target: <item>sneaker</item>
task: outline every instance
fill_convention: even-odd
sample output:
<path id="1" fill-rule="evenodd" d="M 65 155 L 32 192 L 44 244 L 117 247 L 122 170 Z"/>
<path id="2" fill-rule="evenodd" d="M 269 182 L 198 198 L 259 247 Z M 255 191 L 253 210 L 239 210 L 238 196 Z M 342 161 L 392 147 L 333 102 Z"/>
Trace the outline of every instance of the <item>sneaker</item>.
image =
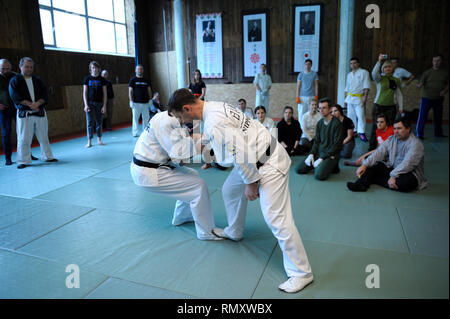
<path id="1" fill-rule="evenodd" d="M 340 171 L 339 165 L 336 165 L 332 172 L 333 174 L 337 174 L 341 172 Z"/>
<path id="2" fill-rule="evenodd" d="M 280 284 L 278 288 L 283 291 L 290 293 L 295 293 L 300 291 L 309 284 L 313 281 L 313 276 L 312 274 L 308 274 L 304 277 L 299 277 L 295 276 L 291 277 L 285 282 L 281 284 Z"/>
<path id="3" fill-rule="evenodd" d="M 23 164 L 19 164 L 17 167 L 18 169 L 22 169 L 26 167 L 28 165 Z"/>
<path id="4" fill-rule="evenodd" d="M 362 184 L 357 182 L 353 183 L 354 182 L 348 182 L 347 184 L 347 188 L 352 191 L 357 192 L 363 192 L 367 191 L 367 188 L 363 185 Z"/>
<path id="5" fill-rule="evenodd" d="M 233 238 L 225 233 L 224 229 L 218 228 L 214 228 L 212 231 L 212 232 L 215 236 L 220 238 L 229 239 L 235 241 L 239 241 L 240 239 Z"/>
<path id="6" fill-rule="evenodd" d="M 31 153 L 31 159 L 34 160 L 38 160 L 38 158 L 33 156 Z"/>
<path id="7" fill-rule="evenodd" d="M 12 163 L 11 159 L 7 159 L 6 158 L 5 165 L 10 166 L 8 165 L 12 165 L 13 161 Z"/>
<path id="8" fill-rule="evenodd" d="M 46 162 L 57 162 L 59 161 L 55 158 L 51 159 L 46 160 Z"/>
<path id="9" fill-rule="evenodd" d="M 344 160 L 343 164 L 346 166 L 356 166 L 354 167 L 358 166 L 356 163 L 356 161 Z"/>
<path id="10" fill-rule="evenodd" d="M 360 134 L 360 137 L 361 141 L 366 142 L 368 142 L 368 140 L 364 133 Z"/>

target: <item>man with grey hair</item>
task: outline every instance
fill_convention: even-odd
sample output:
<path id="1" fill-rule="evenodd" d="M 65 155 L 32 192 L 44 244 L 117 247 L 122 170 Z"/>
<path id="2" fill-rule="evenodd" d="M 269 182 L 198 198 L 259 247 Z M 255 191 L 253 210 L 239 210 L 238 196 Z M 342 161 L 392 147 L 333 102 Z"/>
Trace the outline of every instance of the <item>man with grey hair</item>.
<path id="1" fill-rule="evenodd" d="M 17 168 L 22 169 L 31 163 L 31 145 L 34 132 L 40 144 L 41 152 L 41 159 L 50 162 L 56 162 L 50 147 L 48 136 L 48 122 L 46 114 L 45 107 L 48 102 L 47 90 L 42 80 L 33 74 L 34 66 L 34 62 L 30 57 L 25 57 L 20 60 L 19 66 L 22 73 L 12 77 L 9 86 L 9 93 L 14 104 L 18 111 L 17 118 Z"/>
<path id="2" fill-rule="evenodd" d="M 407 119 L 403 118 L 398 118 L 394 124 L 394 135 L 391 136 L 376 149 L 376 151 L 364 160 L 356 172 L 358 178 L 354 183 L 350 182 L 347 183 L 347 188 L 352 191 L 357 192 L 363 192 L 367 191 L 371 184 L 377 184 L 386 188 L 403 192 L 409 192 L 426 188 L 428 183 L 424 175 L 424 147 L 421 141 L 411 133 L 411 125 Z"/>
<path id="3" fill-rule="evenodd" d="M 11 157 L 12 153 L 11 138 L 11 129 L 12 121 L 15 120 L 16 114 L 16 110 L 12 101 L 9 95 L 8 89 L 10 80 L 17 74 L 11 71 L 11 63 L 6 59 L 0 59 L 0 121 L 1 127 L 3 148 L 5 153 L 5 165 L 11 165 L 12 163 Z"/>

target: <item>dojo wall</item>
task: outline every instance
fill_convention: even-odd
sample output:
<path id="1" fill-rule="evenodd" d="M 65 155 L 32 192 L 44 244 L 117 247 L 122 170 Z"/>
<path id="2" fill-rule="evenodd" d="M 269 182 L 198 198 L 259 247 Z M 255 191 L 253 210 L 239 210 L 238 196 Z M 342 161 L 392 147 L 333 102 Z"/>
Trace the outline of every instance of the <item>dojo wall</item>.
<path id="1" fill-rule="evenodd" d="M 292 74 L 292 36 L 291 32 L 293 4 L 319 3 L 323 4 L 319 79 L 320 95 L 336 99 L 337 58 L 339 23 L 338 15 L 339 5 L 337 0 L 312 1 L 250 0 L 231 0 L 227 1 L 213 0 L 185 0 L 185 28 L 186 56 L 190 61 L 190 66 L 186 65 L 186 73 L 189 80 L 193 72 L 197 67 L 195 29 L 195 14 L 218 12 L 223 12 L 223 57 L 224 79 L 204 79 L 207 86 L 206 100 L 225 100 L 235 104 L 237 99 L 243 97 L 254 107 L 254 87 L 242 81 L 241 10 L 261 8 L 269 9 L 270 28 L 269 37 L 270 49 L 269 72 L 274 83 L 270 98 L 270 116 L 279 117 L 285 105 L 295 106 L 296 74 Z M 448 2 L 444 0 L 356 0 L 355 5 L 354 36 L 353 54 L 360 57 L 362 67 L 370 71 L 376 62 L 378 53 L 382 51 L 401 57 L 401 65 L 419 77 L 421 73 L 430 67 L 432 52 L 440 51 L 448 62 Z M 162 16 L 162 7 L 166 9 L 166 21 L 171 79 L 171 88 L 168 90 L 163 22 L 149 23 L 149 62 L 151 70 L 151 78 L 154 88 L 162 93 L 162 102 L 167 103 L 169 92 L 176 88 L 176 72 L 175 47 L 173 41 L 173 28 L 172 5 L 170 1 L 155 0 L 148 4 L 148 11 L 153 21 Z M 367 29 L 365 22 L 367 15 L 364 8 L 371 3 L 379 4 L 381 12 L 380 19 L 381 29 Z M 416 80 L 404 91 L 405 109 L 419 108 L 421 90 L 415 89 Z M 366 112 L 369 119 L 376 91 L 375 82 L 372 86 Z M 448 96 L 445 101 L 444 119 L 448 120 Z M 440 6 L 444 9 L 436 10 Z"/>
<path id="2" fill-rule="evenodd" d="M 242 82 L 241 10 L 263 8 L 268 9 L 270 18 L 269 35 L 270 52 L 269 71 L 274 83 L 271 95 L 270 117 L 280 117 L 284 105 L 295 106 L 295 92 L 296 74 L 292 74 L 292 38 L 291 31 L 293 4 L 323 4 L 321 31 L 320 72 L 320 95 L 334 99 L 336 95 L 336 79 L 339 21 L 338 17 L 339 1 L 335 0 L 310 1 L 278 0 L 185 0 L 185 24 L 186 56 L 192 62 L 185 66 L 189 78 L 196 67 L 195 15 L 202 13 L 223 12 L 223 37 L 224 79 L 206 79 L 208 100 L 222 100 L 235 104 L 238 98 L 246 98 L 252 107 L 254 102 L 254 89 L 250 84 Z M 134 72 L 135 59 L 131 57 L 44 50 L 40 25 L 38 0 L 0 0 L 0 20 L 2 24 L 0 31 L 0 56 L 11 60 L 14 70 L 18 72 L 18 60 L 24 56 L 31 56 L 36 62 L 36 72 L 45 82 L 49 89 L 50 101 L 48 114 L 50 137 L 80 132 L 84 132 L 86 123 L 82 112 L 81 81 L 88 72 L 88 65 L 91 60 L 96 60 L 110 71 L 116 94 L 115 124 L 132 122 L 128 106 L 126 84 Z M 361 66 L 371 71 L 380 50 L 400 57 L 402 66 L 414 73 L 417 77 L 430 66 L 432 52 L 441 51 L 448 67 L 448 0 L 356 0 L 355 4 L 354 39 L 354 55 L 361 57 Z M 173 36 L 174 25 L 173 16 L 173 0 L 134 0 L 138 25 L 139 59 L 152 81 L 153 90 L 161 92 L 163 105 L 166 105 L 170 94 L 177 86 L 175 47 Z M 371 3 L 379 4 L 381 12 L 381 29 L 366 29 L 365 24 L 366 14 L 365 7 Z M 405 91 L 406 109 L 418 108 L 421 93 L 414 88 L 414 83 Z M 162 16 L 162 8 L 166 9 L 167 56 Z M 370 110 L 375 92 L 374 85 L 369 98 L 367 114 L 370 119 Z M 448 97 L 445 98 L 444 119 L 448 120 Z M 171 88 L 167 87 L 170 74 Z"/>
<path id="3" fill-rule="evenodd" d="M 134 73 L 134 57 L 97 54 L 91 54 L 51 50 L 44 50 L 40 21 L 38 0 L 0 0 L 0 20 L 2 24 L 0 31 L 0 58 L 6 58 L 12 62 L 13 71 L 20 72 L 18 64 L 21 57 L 30 56 L 35 62 L 35 73 L 46 83 L 49 94 L 48 114 L 49 122 L 49 137 L 85 132 L 86 124 L 85 114 L 83 110 L 82 91 L 82 79 L 89 74 L 88 67 L 90 61 L 95 60 L 99 62 L 103 68 L 109 69 L 110 79 L 113 83 L 116 97 L 115 113 L 113 117 L 113 124 L 131 123 L 131 112 L 128 105 L 128 93 L 127 84 L 130 78 Z M 12 143 L 16 143 L 14 125 Z M 135 2 L 139 5 L 146 0 L 140 0 Z M 148 59 L 145 57 L 145 63 L 148 67 Z M 147 36 L 144 32 L 141 36 Z"/>

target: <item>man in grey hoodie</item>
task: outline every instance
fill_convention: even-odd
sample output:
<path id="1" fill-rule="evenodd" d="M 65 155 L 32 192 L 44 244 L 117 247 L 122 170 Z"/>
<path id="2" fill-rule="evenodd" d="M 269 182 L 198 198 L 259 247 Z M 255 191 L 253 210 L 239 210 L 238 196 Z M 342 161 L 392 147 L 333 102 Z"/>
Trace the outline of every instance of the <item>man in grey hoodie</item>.
<path id="1" fill-rule="evenodd" d="M 424 176 L 424 147 L 421 141 L 411 133 L 411 126 L 409 122 L 403 118 L 398 118 L 394 124 L 394 135 L 390 137 L 371 155 L 363 161 L 362 165 L 356 172 L 358 179 L 355 183 L 348 182 L 347 187 L 352 191 L 365 191 L 369 188 L 371 184 L 377 184 L 384 187 L 403 192 L 409 192 L 418 189 L 426 188 L 428 184 Z"/>

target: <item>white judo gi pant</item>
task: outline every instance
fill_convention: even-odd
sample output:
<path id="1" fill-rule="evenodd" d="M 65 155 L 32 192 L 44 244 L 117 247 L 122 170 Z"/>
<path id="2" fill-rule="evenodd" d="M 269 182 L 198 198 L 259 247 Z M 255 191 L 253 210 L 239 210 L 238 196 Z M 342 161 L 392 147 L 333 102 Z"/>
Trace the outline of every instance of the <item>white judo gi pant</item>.
<path id="1" fill-rule="evenodd" d="M 264 95 L 257 92 L 256 94 L 255 101 L 255 108 L 262 105 L 263 106 L 264 106 L 266 110 L 266 113 L 268 116 L 269 112 L 269 95 Z"/>
<path id="2" fill-rule="evenodd" d="M 356 132 L 360 134 L 365 133 L 365 126 L 366 122 L 365 113 L 365 108 L 363 104 L 361 103 L 357 104 L 353 104 L 347 103 L 347 116 L 352 120 L 355 125 L 355 128 Z"/>
<path id="3" fill-rule="evenodd" d="M 300 235 L 295 225 L 292 213 L 289 188 L 289 174 L 283 174 L 266 163 L 258 170 L 261 176 L 259 189 L 261 210 L 266 223 L 276 238 L 283 254 L 283 262 L 286 273 L 288 277 L 294 276 L 303 277 L 312 272 Z M 225 204 L 228 222 L 228 226 L 224 230 L 227 235 L 234 239 L 238 240 L 243 237 L 247 206 L 248 201 L 245 196 L 245 185 L 235 166 L 229 175 L 222 188 L 222 193 Z"/>
<path id="4" fill-rule="evenodd" d="M 204 180 L 200 178 L 198 172 L 191 168 L 176 166 L 175 170 L 167 167 L 161 167 L 156 169 L 152 168 L 141 167 L 131 163 L 130 170 L 134 183 L 140 186 L 144 186 L 149 192 L 166 196 L 177 200 L 174 210 L 172 224 L 177 225 L 194 220 L 197 234 L 197 238 L 202 240 L 217 238 L 212 233 L 212 229 L 215 228 L 214 218 L 211 205 L 208 188 Z"/>
<path id="5" fill-rule="evenodd" d="M 31 146 L 34 133 L 36 136 L 40 145 L 41 153 L 41 160 L 50 160 L 54 158 L 50 147 L 50 143 L 48 137 L 48 120 L 46 114 L 42 117 L 34 116 L 28 116 L 20 119 L 17 113 L 16 123 L 17 139 L 17 156 L 16 158 L 17 164 L 31 164 Z"/>
<path id="6" fill-rule="evenodd" d="M 132 121 L 132 135 L 136 137 L 137 135 L 138 137 L 140 133 L 139 126 L 139 117 L 142 116 L 142 130 L 144 130 L 148 123 L 150 119 L 150 112 L 149 114 L 150 103 L 138 103 L 134 102 L 133 104 L 132 113 L 133 120 Z"/>
<path id="7" fill-rule="evenodd" d="M 314 96 L 301 96 L 300 99 L 301 99 L 301 103 L 298 104 L 298 121 L 301 123 L 303 115 L 309 111 L 309 105 L 310 99 L 314 98 Z"/>

